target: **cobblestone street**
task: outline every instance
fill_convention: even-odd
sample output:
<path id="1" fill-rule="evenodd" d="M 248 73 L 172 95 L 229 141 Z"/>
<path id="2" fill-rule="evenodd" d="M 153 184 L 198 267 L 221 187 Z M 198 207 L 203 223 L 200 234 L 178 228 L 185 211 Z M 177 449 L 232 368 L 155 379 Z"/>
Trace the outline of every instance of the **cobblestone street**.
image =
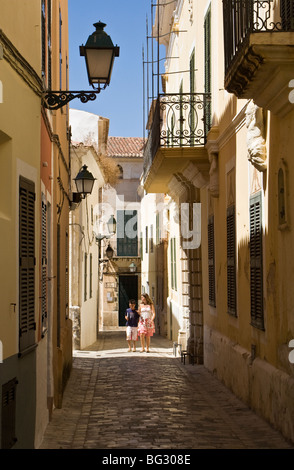
<path id="1" fill-rule="evenodd" d="M 86 351 L 75 352 L 71 376 L 65 391 L 62 409 L 55 409 L 40 449 L 290 449 L 294 446 L 286 442 L 281 435 L 240 401 L 209 372 L 202 366 L 181 363 L 180 358 L 174 356 L 171 342 L 158 336 L 151 338 L 151 353 L 140 353 L 139 343 L 136 353 L 128 353 L 124 331 L 100 333 L 98 342 Z"/>

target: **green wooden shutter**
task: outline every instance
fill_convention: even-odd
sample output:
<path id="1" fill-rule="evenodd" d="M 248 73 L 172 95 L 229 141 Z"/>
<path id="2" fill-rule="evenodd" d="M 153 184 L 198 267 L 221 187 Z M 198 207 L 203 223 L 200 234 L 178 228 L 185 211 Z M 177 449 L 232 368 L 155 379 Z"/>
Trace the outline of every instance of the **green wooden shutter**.
<path id="1" fill-rule="evenodd" d="M 236 236 L 235 213 L 235 206 L 230 206 L 227 210 L 227 299 L 228 313 L 236 316 Z"/>
<path id="2" fill-rule="evenodd" d="M 133 210 L 129 210 L 125 211 L 117 211 L 117 256 L 138 256 L 138 236 L 137 231 L 138 227 L 137 218 L 137 211 Z"/>
<path id="3" fill-rule="evenodd" d="M 264 329 L 263 295 L 263 269 L 262 262 L 263 264 L 262 249 L 263 246 L 262 241 L 262 202 L 261 193 L 259 193 L 250 197 L 250 280 L 251 302 L 251 324 L 258 328 Z"/>
<path id="4" fill-rule="evenodd" d="M 35 188 L 34 183 L 20 176 L 19 199 L 19 261 L 20 265 L 19 270 L 19 348 L 21 352 L 35 344 L 35 332 L 36 328 L 35 317 L 35 266 L 36 262 L 35 255 Z"/>
<path id="5" fill-rule="evenodd" d="M 215 253 L 214 230 L 214 216 L 210 216 L 208 222 L 208 265 L 209 287 L 209 304 L 214 307 L 216 306 L 215 283 Z"/>

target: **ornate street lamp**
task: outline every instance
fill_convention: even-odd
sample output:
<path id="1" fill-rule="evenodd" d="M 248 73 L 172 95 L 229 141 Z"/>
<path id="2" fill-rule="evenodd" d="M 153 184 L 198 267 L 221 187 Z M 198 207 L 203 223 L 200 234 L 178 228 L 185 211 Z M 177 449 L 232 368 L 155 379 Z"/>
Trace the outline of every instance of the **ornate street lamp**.
<path id="1" fill-rule="evenodd" d="M 80 46 L 80 55 L 85 57 L 89 82 L 89 83 L 93 88 L 100 89 L 102 84 L 104 89 L 110 82 L 111 75 L 114 61 L 114 58 L 119 56 L 119 50 L 118 46 L 114 46 L 110 36 L 104 31 L 105 23 L 99 22 L 94 24 L 96 30 L 88 39 L 85 46 L 84 45 Z"/>
<path id="2" fill-rule="evenodd" d="M 116 221 L 113 215 L 111 215 L 107 223 L 108 229 L 110 234 L 115 234 L 116 232 Z"/>
<path id="3" fill-rule="evenodd" d="M 130 272 L 136 272 L 137 268 L 136 264 L 133 262 L 129 265 L 129 268 Z"/>
<path id="4" fill-rule="evenodd" d="M 109 85 L 114 61 L 114 58 L 119 56 L 119 46 L 114 46 L 111 39 L 104 30 L 106 24 L 99 22 L 94 24 L 96 31 L 90 35 L 85 45 L 80 46 L 80 55 L 85 57 L 89 83 L 94 89 L 90 91 L 71 91 L 67 90 L 63 91 L 55 91 L 47 90 L 43 95 L 43 102 L 45 107 L 52 110 L 59 109 L 75 98 L 79 98 L 82 103 L 95 100 L 98 93 L 108 85 Z"/>
<path id="5" fill-rule="evenodd" d="M 111 243 L 109 243 L 107 248 L 105 252 L 108 259 L 109 260 L 111 260 L 113 257 L 114 251 L 110 244 Z"/>
<path id="6" fill-rule="evenodd" d="M 89 172 L 86 165 L 83 165 L 78 174 L 74 180 L 76 184 L 77 192 L 80 196 L 81 198 L 85 198 L 86 196 L 87 195 L 92 193 L 93 186 L 95 181 L 95 179 L 91 172 Z"/>

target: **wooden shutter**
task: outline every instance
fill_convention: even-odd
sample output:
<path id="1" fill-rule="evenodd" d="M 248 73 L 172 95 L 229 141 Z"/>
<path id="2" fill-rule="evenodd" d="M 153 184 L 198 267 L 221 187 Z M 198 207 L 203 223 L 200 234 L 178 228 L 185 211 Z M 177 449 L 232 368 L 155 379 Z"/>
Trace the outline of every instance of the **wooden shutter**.
<path id="1" fill-rule="evenodd" d="M 133 210 L 129 210 L 125 211 L 117 211 L 117 256 L 138 256 L 138 245 L 137 222 L 137 211 Z"/>
<path id="2" fill-rule="evenodd" d="M 208 264 L 209 286 L 209 305 L 216 307 L 215 282 L 215 253 L 214 230 L 214 216 L 210 216 L 208 222 Z"/>
<path id="3" fill-rule="evenodd" d="M 88 300 L 87 299 L 87 268 L 88 270 L 87 265 L 87 255 L 85 252 L 84 257 L 84 301 Z"/>
<path id="4" fill-rule="evenodd" d="M 42 207 L 41 220 L 42 224 L 41 231 L 41 323 L 42 335 L 47 328 L 47 204 L 44 198 L 42 201 Z"/>
<path id="5" fill-rule="evenodd" d="M 142 261 L 143 259 L 144 254 L 143 251 L 143 234 L 141 231 L 140 236 L 140 255 Z"/>
<path id="6" fill-rule="evenodd" d="M 46 72 L 46 17 L 45 0 L 42 0 L 41 7 L 41 14 L 42 34 L 42 75 L 44 76 Z"/>
<path id="7" fill-rule="evenodd" d="M 282 29 L 285 31 L 294 31 L 294 0 L 281 0 L 280 5 L 280 12 L 282 25 Z"/>
<path id="8" fill-rule="evenodd" d="M 61 228 L 59 222 L 57 225 L 57 347 L 60 347 L 61 343 Z"/>
<path id="9" fill-rule="evenodd" d="M 90 271 L 89 288 L 89 298 L 92 298 L 93 281 L 93 256 L 91 252 L 90 257 Z"/>
<path id="10" fill-rule="evenodd" d="M 69 238 L 68 233 L 66 230 L 65 243 L 65 293 L 66 313 L 66 318 L 68 318 L 69 308 Z"/>
<path id="11" fill-rule="evenodd" d="M 196 120 L 195 105 L 196 107 L 194 92 L 195 94 L 195 50 L 193 50 L 193 51 L 190 58 L 190 95 L 191 93 L 190 100 L 190 118 L 189 116 L 190 124 L 190 131 L 189 129 L 190 135 L 190 146 L 194 146 L 195 126 Z"/>
<path id="12" fill-rule="evenodd" d="M 204 76 L 205 84 L 205 93 L 211 93 L 211 7 L 209 7 L 208 11 L 205 18 L 204 27 L 204 45 L 205 59 L 204 70 L 205 78 Z M 207 100 L 205 108 L 205 127 L 206 134 L 210 128 L 211 124 L 211 104 L 210 100 Z"/>
<path id="13" fill-rule="evenodd" d="M 48 69 L 47 73 L 48 81 L 48 89 L 51 90 L 52 88 L 52 36 L 51 38 L 52 32 L 52 19 L 51 4 L 51 0 L 47 0 L 47 51 Z"/>
<path id="14" fill-rule="evenodd" d="M 227 210 L 227 299 L 228 313 L 236 316 L 236 236 L 235 213 L 235 206 L 230 206 Z"/>
<path id="15" fill-rule="evenodd" d="M 19 205 L 19 295 L 19 348 L 21 352 L 35 344 L 35 332 L 36 328 L 35 317 L 35 266 L 36 262 L 35 255 L 35 196 L 34 183 L 20 176 Z"/>
<path id="16" fill-rule="evenodd" d="M 170 267 L 171 273 L 171 288 L 175 290 L 177 290 L 177 277 L 176 258 L 176 240 L 175 238 L 171 238 L 170 242 L 171 258 L 171 263 Z"/>
<path id="17" fill-rule="evenodd" d="M 258 193 L 250 198 L 250 279 L 251 301 L 251 324 L 258 328 L 264 329 L 263 295 L 263 271 L 262 246 L 263 248 L 262 239 L 262 202 L 261 193 Z"/>

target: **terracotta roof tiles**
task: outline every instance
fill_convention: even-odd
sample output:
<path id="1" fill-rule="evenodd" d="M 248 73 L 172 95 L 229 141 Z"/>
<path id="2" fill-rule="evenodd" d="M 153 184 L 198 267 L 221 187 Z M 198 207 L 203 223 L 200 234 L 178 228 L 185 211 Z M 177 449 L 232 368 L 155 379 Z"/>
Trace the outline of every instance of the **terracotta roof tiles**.
<path id="1" fill-rule="evenodd" d="M 108 137 L 107 144 L 107 155 L 111 157 L 143 157 L 143 149 L 145 140 L 143 138 L 133 137 Z"/>

